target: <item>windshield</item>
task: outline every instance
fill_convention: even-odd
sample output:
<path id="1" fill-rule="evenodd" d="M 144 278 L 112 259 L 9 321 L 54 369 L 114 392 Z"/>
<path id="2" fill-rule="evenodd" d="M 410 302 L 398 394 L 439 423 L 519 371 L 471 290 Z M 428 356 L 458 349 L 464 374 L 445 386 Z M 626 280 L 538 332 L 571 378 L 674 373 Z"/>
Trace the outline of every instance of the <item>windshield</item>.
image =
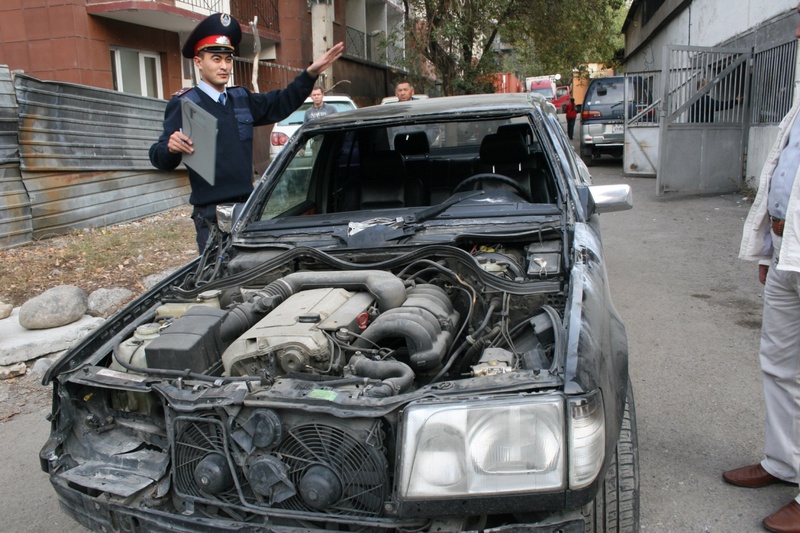
<path id="1" fill-rule="evenodd" d="M 610 79 L 606 80 L 598 80 L 594 81 L 586 98 L 586 103 L 593 105 L 604 104 L 612 104 L 622 102 L 624 98 L 624 85 L 622 79 Z"/>
<path id="2" fill-rule="evenodd" d="M 312 102 L 305 102 L 288 117 L 277 124 L 281 126 L 298 125 L 303 124 L 305 111 L 310 108 L 313 104 Z M 355 106 L 349 102 L 323 102 L 329 105 L 331 105 L 339 112 L 355 109 Z"/>
<path id="3" fill-rule="evenodd" d="M 549 100 L 553 98 L 554 94 L 551 88 L 547 87 L 543 88 L 534 88 L 530 91 L 533 93 L 539 94 L 543 96 L 547 99 Z"/>
<path id="4" fill-rule="evenodd" d="M 533 203 L 556 204 L 556 187 L 541 145 L 527 116 L 510 119 L 476 121 L 472 119 L 455 122 L 339 129 L 299 138 L 291 157 L 268 186 L 270 190 L 258 217 L 262 221 L 280 221 L 300 216 L 306 219 L 343 212 L 397 209 L 438 205 L 456 193 L 471 190 L 503 191 L 506 199 L 510 193 L 518 203 L 520 198 Z M 470 181 L 476 174 L 485 176 Z"/>

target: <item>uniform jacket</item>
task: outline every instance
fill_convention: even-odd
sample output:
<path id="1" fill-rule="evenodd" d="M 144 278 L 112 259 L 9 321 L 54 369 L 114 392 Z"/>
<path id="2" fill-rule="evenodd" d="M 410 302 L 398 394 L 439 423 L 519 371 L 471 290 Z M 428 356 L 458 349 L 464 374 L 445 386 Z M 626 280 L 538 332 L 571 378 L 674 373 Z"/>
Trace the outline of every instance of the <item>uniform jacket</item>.
<path id="1" fill-rule="evenodd" d="M 773 246 L 770 229 L 770 222 L 767 204 L 770 180 L 778 162 L 781 151 L 787 144 L 791 127 L 800 110 L 800 98 L 780 124 L 778 136 L 770 151 L 761 173 L 756 197 L 745 222 L 739 255 L 741 259 L 758 261 L 767 265 L 773 253 Z M 800 272 L 800 176 L 796 176 L 790 194 L 781 246 L 779 269 Z"/>
<path id="2" fill-rule="evenodd" d="M 170 153 L 167 148 L 169 138 L 172 133 L 182 128 L 181 98 L 189 98 L 217 118 L 217 137 L 215 185 L 211 185 L 189 167 L 188 172 L 192 191 L 189 201 L 193 206 L 204 207 L 248 196 L 252 191 L 253 127 L 277 122 L 287 117 L 300 106 L 311 91 L 316 78 L 304 71 L 284 89 L 261 93 L 252 93 L 244 87 L 231 87 L 227 89 L 229 98 L 224 106 L 214 101 L 203 92 L 194 88 L 177 94 L 168 102 L 165 112 L 164 129 L 157 142 L 152 145 L 149 151 L 151 163 L 157 168 L 163 170 L 173 170 L 181 163 L 182 155 Z"/>

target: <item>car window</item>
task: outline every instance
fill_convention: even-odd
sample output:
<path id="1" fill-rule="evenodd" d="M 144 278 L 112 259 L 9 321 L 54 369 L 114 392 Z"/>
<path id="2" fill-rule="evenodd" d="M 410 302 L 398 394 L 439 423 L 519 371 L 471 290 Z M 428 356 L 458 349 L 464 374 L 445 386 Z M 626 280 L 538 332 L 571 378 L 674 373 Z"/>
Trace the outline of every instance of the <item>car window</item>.
<path id="1" fill-rule="evenodd" d="M 460 190 L 459 183 L 477 174 L 500 174 L 514 176 L 510 181 L 519 180 L 532 203 L 555 203 L 555 186 L 550 182 L 543 190 L 535 191 L 536 184 L 553 179 L 554 174 L 543 154 L 541 144 L 528 117 L 454 121 L 443 123 L 425 123 L 315 132 L 313 137 L 299 137 L 289 161 L 277 177 L 259 218 L 263 221 L 303 215 L 321 215 L 362 210 L 436 205 Z M 518 135 L 524 152 L 517 152 L 519 159 L 510 160 L 503 139 L 504 135 Z M 503 186 L 492 180 L 489 189 Z"/>
<path id="2" fill-rule="evenodd" d="M 312 103 L 304 103 L 288 117 L 277 124 L 280 126 L 295 125 L 299 125 L 303 123 L 305 111 L 310 107 L 311 107 Z"/>
<path id="3" fill-rule="evenodd" d="M 624 101 L 624 87 L 622 79 L 608 80 L 597 80 L 593 82 L 585 102 L 591 105 L 611 104 Z"/>
<path id="4" fill-rule="evenodd" d="M 313 203 L 305 207 L 310 186 L 314 165 L 319 153 L 319 147 L 322 141 L 322 136 L 320 135 L 312 138 L 306 142 L 304 148 L 298 151 L 281 174 L 262 212 L 261 220 L 267 220 L 282 216 L 290 216 L 308 214 L 309 209 L 313 210 Z"/>
<path id="5" fill-rule="evenodd" d="M 543 96 L 547 99 L 549 100 L 553 98 L 553 92 L 551 88 L 534 88 L 530 91 L 533 93 L 539 94 Z"/>

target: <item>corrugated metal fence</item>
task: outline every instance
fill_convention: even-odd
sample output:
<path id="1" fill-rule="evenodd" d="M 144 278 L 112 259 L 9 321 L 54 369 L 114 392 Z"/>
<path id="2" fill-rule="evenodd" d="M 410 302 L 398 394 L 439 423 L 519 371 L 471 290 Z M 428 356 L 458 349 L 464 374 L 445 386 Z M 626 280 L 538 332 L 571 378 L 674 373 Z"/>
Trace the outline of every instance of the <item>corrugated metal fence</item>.
<path id="1" fill-rule="evenodd" d="M 29 199 L 23 183 L 19 167 L 18 131 L 17 105 L 13 83 L 8 67 L 0 65 L 0 247 L 12 246 L 31 241 L 33 233 Z"/>
<path id="2" fill-rule="evenodd" d="M 12 90 L 4 90 L 10 79 L 7 67 L 0 66 L 0 124 L 4 135 L 0 136 L 0 165 L 7 166 L 10 174 L 16 173 L 28 200 L 30 227 L 28 241 L 87 227 L 98 227 L 142 218 L 186 203 L 190 190 L 185 170 L 167 173 L 156 170 L 149 162 L 148 149 L 161 132 L 165 101 L 69 83 L 46 82 L 24 75 L 15 75 Z M 21 216 L 12 214 L 11 200 L 7 199 L 0 207 L 0 248 L 20 243 L 11 236 L 19 230 L 3 226 L 2 221 Z M 11 131 L 6 137 L 6 118 Z"/>

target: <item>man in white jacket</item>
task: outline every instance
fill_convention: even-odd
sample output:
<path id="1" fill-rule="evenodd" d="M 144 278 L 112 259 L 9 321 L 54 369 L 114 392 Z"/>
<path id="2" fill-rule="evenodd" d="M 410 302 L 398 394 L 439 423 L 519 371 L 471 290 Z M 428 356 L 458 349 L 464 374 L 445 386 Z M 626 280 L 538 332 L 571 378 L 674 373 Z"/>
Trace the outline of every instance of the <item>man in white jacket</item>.
<path id="1" fill-rule="evenodd" d="M 766 409 L 764 459 L 759 463 L 724 472 L 723 479 L 732 485 L 754 488 L 780 483 L 796 484 L 800 478 L 800 178 L 800 119 L 800 99 L 795 95 L 797 101 L 780 125 L 778 137 L 762 170 L 757 195 L 745 222 L 739 258 L 758 261 L 759 279 L 765 286 L 761 338 L 759 352 Z M 764 528 L 781 533 L 800 533 L 800 494 L 795 499 L 763 520 Z M 795 35 L 800 39 L 800 24 Z M 797 8 L 800 15 L 800 3 Z"/>

